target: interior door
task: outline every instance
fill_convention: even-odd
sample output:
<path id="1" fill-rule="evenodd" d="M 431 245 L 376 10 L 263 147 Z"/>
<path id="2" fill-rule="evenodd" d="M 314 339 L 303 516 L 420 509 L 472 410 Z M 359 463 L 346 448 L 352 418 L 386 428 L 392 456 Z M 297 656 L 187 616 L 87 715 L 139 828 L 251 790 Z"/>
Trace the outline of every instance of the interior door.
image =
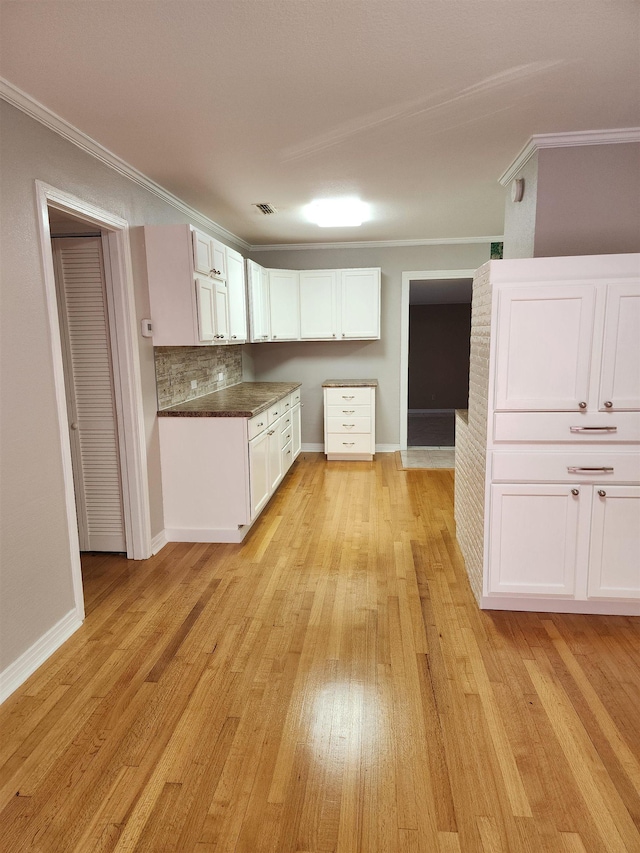
<path id="1" fill-rule="evenodd" d="M 52 239 L 61 333 L 80 547 L 80 551 L 126 551 L 120 460 L 107 301 L 101 237 L 74 237 Z"/>

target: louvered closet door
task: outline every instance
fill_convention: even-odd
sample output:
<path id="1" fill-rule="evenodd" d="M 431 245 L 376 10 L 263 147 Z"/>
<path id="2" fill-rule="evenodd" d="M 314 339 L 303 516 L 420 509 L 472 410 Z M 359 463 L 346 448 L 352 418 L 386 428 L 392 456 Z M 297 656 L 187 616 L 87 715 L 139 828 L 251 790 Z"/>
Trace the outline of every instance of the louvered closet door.
<path id="1" fill-rule="evenodd" d="M 52 239 L 56 271 L 72 456 L 81 551 L 126 551 L 117 426 L 102 245 L 99 237 Z"/>

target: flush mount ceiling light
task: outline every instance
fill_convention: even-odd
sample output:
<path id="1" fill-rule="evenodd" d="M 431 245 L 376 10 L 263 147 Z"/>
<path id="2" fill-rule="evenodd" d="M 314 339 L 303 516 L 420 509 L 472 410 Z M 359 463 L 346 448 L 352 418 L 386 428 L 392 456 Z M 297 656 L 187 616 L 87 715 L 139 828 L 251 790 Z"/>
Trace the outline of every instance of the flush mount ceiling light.
<path id="1" fill-rule="evenodd" d="M 307 205 L 304 210 L 307 219 L 321 227 L 337 227 L 358 226 L 368 219 L 370 214 L 370 206 L 356 198 L 338 198 L 336 199 L 322 199 L 316 200 Z"/>

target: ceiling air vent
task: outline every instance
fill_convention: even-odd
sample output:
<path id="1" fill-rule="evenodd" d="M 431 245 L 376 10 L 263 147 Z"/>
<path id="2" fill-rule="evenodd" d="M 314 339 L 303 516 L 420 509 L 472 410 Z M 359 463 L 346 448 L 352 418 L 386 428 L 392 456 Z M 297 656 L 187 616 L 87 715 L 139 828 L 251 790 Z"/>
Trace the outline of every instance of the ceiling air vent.
<path id="1" fill-rule="evenodd" d="M 265 215 L 270 215 L 276 213 L 277 209 L 268 203 L 256 203 L 254 206 L 261 212 Z"/>

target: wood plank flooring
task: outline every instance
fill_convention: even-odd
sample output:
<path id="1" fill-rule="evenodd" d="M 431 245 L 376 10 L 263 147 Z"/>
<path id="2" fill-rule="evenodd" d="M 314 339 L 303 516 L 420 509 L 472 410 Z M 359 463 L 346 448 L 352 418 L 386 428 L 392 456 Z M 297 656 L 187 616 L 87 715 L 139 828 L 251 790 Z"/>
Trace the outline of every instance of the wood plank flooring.
<path id="1" fill-rule="evenodd" d="M 479 611 L 471 595 L 455 540 L 452 507 L 453 471 L 401 471 L 393 454 L 378 454 L 374 463 L 327 463 L 320 454 L 303 454 L 243 545 L 170 544 L 148 562 L 96 555 L 84 558 L 87 618 L 83 627 L 0 709 L 0 822 L 3 853 L 124 853 L 150 851 L 189 853 L 617 853 L 640 850 L 640 619 Z"/>

